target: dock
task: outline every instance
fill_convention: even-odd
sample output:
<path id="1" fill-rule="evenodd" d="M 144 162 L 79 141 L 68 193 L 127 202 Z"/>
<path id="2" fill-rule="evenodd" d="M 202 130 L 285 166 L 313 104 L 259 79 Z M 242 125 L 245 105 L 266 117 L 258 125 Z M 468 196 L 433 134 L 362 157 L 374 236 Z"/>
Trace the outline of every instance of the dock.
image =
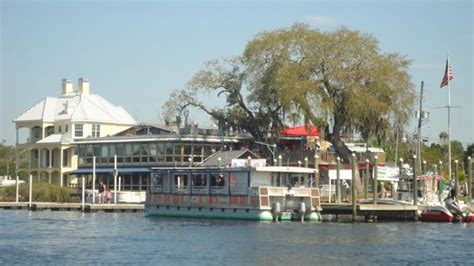
<path id="1" fill-rule="evenodd" d="M 406 205 L 398 204 L 400 205 L 378 204 L 356 204 L 356 216 L 363 217 L 366 221 L 373 220 L 381 219 L 386 220 L 417 220 L 417 206 L 411 205 Z M 352 204 L 348 203 L 342 203 L 338 204 L 334 203 L 321 203 L 322 211 L 321 213 L 324 215 L 336 215 L 336 217 L 340 215 L 353 215 L 353 208 Z"/>
<path id="2" fill-rule="evenodd" d="M 64 203 L 42 202 L 33 202 L 30 207 L 28 202 L 0 202 L 0 209 L 41 211 L 81 211 L 90 213 L 91 212 L 114 212 L 118 213 L 135 212 L 144 212 L 144 204 L 131 204 L 127 203 L 109 204 L 96 204 L 84 203 L 84 209 L 81 203 Z M 356 204 L 356 216 L 363 217 L 366 221 L 375 220 L 414 220 L 417 214 L 417 206 L 409 205 L 366 204 Z M 337 218 L 340 215 L 352 215 L 353 208 L 350 203 L 342 203 L 338 204 L 334 203 L 321 203 L 322 210 L 321 214 L 326 215 L 336 215 Z"/>
<path id="3" fill-rule="evenodd" d="M 126 203 L 110 204 L 90 204 L 88 203 L 84 204 L 84 209 L 82 203 L 65 203 L 43 202 L 33 202 L 30 207 L 29 202 L 0 202 L 0 209 L 22 210 L 41 211 L 49 210 L 50 211 L 72 211 L 95 212 L 144 212 L 144 204 L 130 204 Z"/>

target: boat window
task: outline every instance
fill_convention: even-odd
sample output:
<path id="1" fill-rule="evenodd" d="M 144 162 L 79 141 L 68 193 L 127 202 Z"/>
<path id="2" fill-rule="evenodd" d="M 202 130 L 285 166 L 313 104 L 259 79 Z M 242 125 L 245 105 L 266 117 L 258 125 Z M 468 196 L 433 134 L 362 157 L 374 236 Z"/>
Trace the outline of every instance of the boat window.
<path id="1" fill-rule="evenodd" d="M 157 173 L 152 174 L 154 175 L 153 180 L 153 185 L 156 187 L 161 187 L 163 183 L 163 177 L 161 173 L 157 174 L 159 173 Z"/>
<path id="2" fill-rule="evenodd" d="M 224 187 L 225 185 L 225 181 L 224 174 L 222 173 L 211 173 L 210 176 L 210 185 L 213 186 L 220 187 Z"/>
<path id="3" fill-rule="evenodd" d="M 229 182 L 230 190 L 231 194 L 236 195 L 247 195 L 248 181 L 248 172 L 231 172 L 229 175 Z"/>
<path id="4" fill-rule="evenodd" d="M 210 193 L 213 194 L 228 194 L 228 190 L 227 186 L 228 180 L 228 174 L 224 173 L 217 173 L 213 172 L 215 173 L 210 173 Z"/>
<path id="5" fill-rule="evenodd" d="M 172 192 L 171 189 L 171 180 L 169 172 L 167 172 L 163 174 L 163 191 L 164 193 L 168 193 Z"/>
<path id="6" fill-rule="evenodd" d="M 197 174 L 193 174 L 192 177 L 192 182 L 193 186 L 206 186 L 206 175 L 201 173 Z"/>
<path id="7" fill-rule="evenodd" d="M 188 176 L 184 174 L 174 174 L 174 185 L 175 183 L 176 192 L 180 193 L 184 193 L 187 191 L 188 183 Z"/>

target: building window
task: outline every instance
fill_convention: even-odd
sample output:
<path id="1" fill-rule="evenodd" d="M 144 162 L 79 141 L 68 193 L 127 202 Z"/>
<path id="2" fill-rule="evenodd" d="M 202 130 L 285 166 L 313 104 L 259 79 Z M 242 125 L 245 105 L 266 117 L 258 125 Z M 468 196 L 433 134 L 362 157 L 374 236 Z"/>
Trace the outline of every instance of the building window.
<path id="1" fill-rule="evenodd" d="M 100 137 L 100 124 L 93 124 L 92 127 L 92 137 Z"/>
<path id="2" fill-rule="evenodd" d="M 63 158 L 63 163 L 62 167 L 67 167 L 68 165 L 68 152 L 67 150 L 63 150 L 63 156 L 62 154 Z"/>
<path id="3" fill-rule="evenodd" d="M 65 127 L 64 132 L 67 133 L 68 131 L 68 125 L 65 125 Z"/>
<path id="4" fill-rule="evenodd" d="M 75 124 L 74 127 L 74 133 L 75 137 L 83 137 L 83 124 Z"/>
<path id="5" fill-rule="evenodd" d="M 60 126 L 58 126 L 58 133 L 62 133 L 62 127 Z"/>

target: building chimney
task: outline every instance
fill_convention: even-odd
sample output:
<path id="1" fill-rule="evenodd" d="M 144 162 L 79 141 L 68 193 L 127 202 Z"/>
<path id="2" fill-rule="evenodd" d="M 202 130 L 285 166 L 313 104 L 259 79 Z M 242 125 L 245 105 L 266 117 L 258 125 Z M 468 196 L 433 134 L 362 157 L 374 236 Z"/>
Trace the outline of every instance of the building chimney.
<path id="1" fill-rule="evenodd" d="M 78 85 L 78 94 L 81 95 L 89 95 L 89 81 L 85 78 L 79 78 Z"/>
<path id="2" fill-rule="evenodd" d="M 62 95 L 72 94 L 73 90 L 73 86 L 72 82 L 68 79 L 64 78 L 63 80 L 62 78 Z"/>

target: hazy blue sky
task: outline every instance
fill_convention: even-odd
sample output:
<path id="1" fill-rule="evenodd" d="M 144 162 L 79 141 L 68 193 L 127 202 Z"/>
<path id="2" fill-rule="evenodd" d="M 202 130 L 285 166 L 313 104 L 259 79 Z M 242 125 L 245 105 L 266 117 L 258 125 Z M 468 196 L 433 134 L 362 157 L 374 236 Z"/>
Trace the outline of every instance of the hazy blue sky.
<path id="1" fill-rule="evenodd" d="M 306 22 L 323 30 L 331 30 L 343 25 L 376 36 L 383 52 L 398 52 L 414 60 L 411 69 L 412 79 L 418 93 L 421 80 L 425 81 L 426 89 L 424 105 L 431 115 L 423 130 L 430 142 L 437 142 L 439 133 L 447 130 L 447 111 L 436 107 L 447 105 L 447 90 L 438 88 L 444 72 L 446 56 L 449 49 L 455 77 L 452 83 L 452 105 L 458 105 L 463 107 L 452 112 L 452 138 L 461 140 L 464 145 L 474 142 L 473 43 L 473 1 L 243 1 L 145 1 L 141 2 L 123 1 L 10 1 L 0 0 L 1 16 L 1 38 L 0 139 L 6 139 L 9 144 L 14 143 L 15 133 L 13 119 L 47 96 L 59 96 L 61 92 L 61 78 L 70 78 L 76 87 L 78 77 L 89 77 L 92 92 L 100 94 L 114 104 L 124 106 L 136 120 L 142 122 L 159 120 L 162 106 L 172 89 L 182 87 L 208 60 L 236 56 L 242 52 L 248 40 L 260 32 L 291 26 L 294 22 Z M 211 121 L 192 114 L 191 118 L 208 125 Z"/>

